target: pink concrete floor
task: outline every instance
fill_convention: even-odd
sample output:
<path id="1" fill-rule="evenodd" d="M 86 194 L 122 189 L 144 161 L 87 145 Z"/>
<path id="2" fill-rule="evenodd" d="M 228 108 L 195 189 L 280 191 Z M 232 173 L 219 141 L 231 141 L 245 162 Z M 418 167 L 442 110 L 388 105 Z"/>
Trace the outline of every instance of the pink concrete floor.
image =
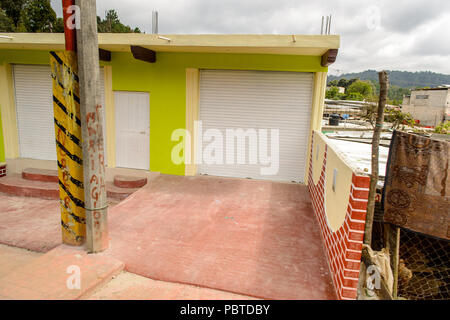
<path id="1" fill-rule="evenodd" d="M 0 194 L 0 243 L 27 249 L 39 252 L 46 252 L 61 244 L 61 219 L 60 208 L 58 200 L 49 200 L 36 198 L 18 197 Z"/>
<path id="2" fill-rule="evenodd" d="M 111 247 L 106 254 L 124 262 L 127 271 L 158 280 L 190 284 L 257 297 L 272 299 L 336 299 L 321 241 L 318 225 L 315 220 L 306 185 L 211 177 L 183 177 L 162 175 L 109 211 Z"/>
<path id="3" fill-rule="evenodd" d="M 61 299 L 68 300 L 79 299 L 90 296 L 96 289 L 108 282 L 122 271 L 124 267 L 123 263 L 111 257 L 101 254 L 87 254 L 83 248 L 63 245 L 59 246 L 25 264 L 19 265 L 12 271 L 0 277 L 0 300 L 14 300 Z M 79 274 L 79 286 L 72 286 L 75 284 L 71 276 L 75 276 Z"/>

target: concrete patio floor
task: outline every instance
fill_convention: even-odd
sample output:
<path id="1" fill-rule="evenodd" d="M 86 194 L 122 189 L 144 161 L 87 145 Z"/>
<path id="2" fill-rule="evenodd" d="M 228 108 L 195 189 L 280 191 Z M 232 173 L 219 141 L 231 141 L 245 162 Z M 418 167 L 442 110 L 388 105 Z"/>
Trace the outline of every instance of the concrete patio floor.
<path id="1" fill-rule="evenodd" d="M 111 243 L 107 254 L 125 263 L 125 269 L 130 272 L 158 280 L 189 284 L 267 299 L 336 299 L 320 236 L 318 225 L 315 219 L 306 185 L 202 176 L 188 177 L 161 175 L 109 211 L 109 219 Z"/>
<path id="2" fill-rule="evenodd" d="M 161 175 L 151 180 L 149 184 L 109 210 L 110 248 L 101 255 L 124 263 L 126 271 L 159 281 L 190 285 L 259 298 L 274 299 L 336 299 L 320 236 L 306 186 L 298 184 L 201 176 L 191 177 Z M 59 201 L 6 196 L 0 194 L 0 243 L 42 252 L 47 252 L 61 243 Z M 143 285 L 137 297 L 157 298 L 157 290 L 147 292 L 147 288 L 154 285 Z M 180 297 L 179 289 L 169 290 L 167 297 Z M 135 289 L 129 288 L 117 297 L 122 298 Z M 202 297 L 202 290 L 192 295 Z"/>
<path id="3" fill-rule="evenodd" d="M 11 196 L 0 193 L 0 244 L 8 245 L 26 249 L 38 252 L 47 252 L 62 243 L 61 236 L 61 226 L 60 224 L 61 218 L 59 201 L 43 199 Z"/>

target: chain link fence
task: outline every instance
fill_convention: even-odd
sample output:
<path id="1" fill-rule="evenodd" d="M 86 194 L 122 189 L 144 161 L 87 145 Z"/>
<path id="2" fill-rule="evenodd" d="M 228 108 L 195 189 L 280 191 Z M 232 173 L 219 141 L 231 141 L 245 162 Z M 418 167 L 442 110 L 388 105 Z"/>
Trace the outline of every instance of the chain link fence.
<path id="1" fill-rule="evenodd" d="M 397 297 L 412 300 L 450 300 L 450 241 L 439 239 L 400 228 L 400 236 L 398 256 L 398 272 Z M 379 251 L 383 248 L 389 248 L 391 267 L 395 271 L 395 258 L 397 241 L 395 225 L 387 229 L 387 224 L 382 222 L 383 211 L 380 203 L 376 203 L 372 240 L 372 249 Z"/>
<path id="2" fill-rule="evenodd" d="M 412 232 L 404 229 L 400 229 L 400 242 L 399 255 L 398 278 L 398 296 L 406 299 L 415 300 L 445 300 L 450 299 L 450 242 L 443 240 Z"/>

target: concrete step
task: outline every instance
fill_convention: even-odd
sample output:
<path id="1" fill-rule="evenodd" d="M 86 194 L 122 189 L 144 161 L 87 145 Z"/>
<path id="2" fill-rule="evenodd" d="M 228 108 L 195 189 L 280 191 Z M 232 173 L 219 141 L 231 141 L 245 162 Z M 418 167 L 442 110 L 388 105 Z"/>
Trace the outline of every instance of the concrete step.
<path id="1" fill-rule="evenodd" d="M 0 178 L 0 192 L 10 195 L 16 196 L 33 197 L 45 199 L 59 199 L 59 187 L 58 182 L 49 182 L 36 180 L 24 179 L 20 174 L 11 174 Z M 106 185 L 107 193 L 107 197 L 113 199 L 122 200 L 138 190 L 138 188 L 120 188 L 116 186 L 111 182 L 107 182 Z"/>
<path id="2" fill-rule="evenodd" d="M 39 181 L 48 182 L 58 182 L 58 171 L 56 170 L 43 169 L 31 168 L 27 168 L 22 171 L 22 177 L 23 179 Z"/>
<path id="3" fill-rule="evenodd" d="M 123 200 L 139 189 L 140 188 L 127 188 L 117 187 L 114 183 L 108 182 L 106 183 L 107 197 L 109 198 L 113 198 L 119 200 Z"/>
<path id="4" fill-rule="evenodd" d="M 57 182 L 48 182 L 32 180 L 24 179 L 18 174 L 8 174 L 7 176 L 0 178 L 0 192 L 10 195 L 19 196 L 29 197 L 33 197 L 45 199 L 59 199 L 59 187 Z"/>
<path id="5" fill-rule="evenodd" d="M 125 188 L 139 188 L 145 186 L 147 183 L 147 178 L 145 177 L 128 176 L 122 175 L 115 175 L 114 178 L 114 184 L 116 187 Z"/>

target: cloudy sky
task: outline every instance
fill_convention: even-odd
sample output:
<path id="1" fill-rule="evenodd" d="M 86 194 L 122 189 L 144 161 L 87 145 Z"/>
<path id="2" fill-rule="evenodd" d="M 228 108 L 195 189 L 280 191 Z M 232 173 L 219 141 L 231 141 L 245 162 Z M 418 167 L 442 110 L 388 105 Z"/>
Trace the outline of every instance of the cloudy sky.
<path id="1" fill-rule="evenodd" d="M 331 73 L 336 74 L 362 71 L 368 69 L 382 70 L 424 71 L 428 70 L 436 72 L 450 74 L 450 0 L 371 0 L 220 0 L 97 0 L 97 14 L 103 18 L 106 10 L 113 9 L 117 11 L 122 22 L 133 27 L 138 27 L 147 33 L 151 33 L 151 14 L 153 9 L 159 11 L 159 33 L 166 34 L 234 33 L 241 34 L 320 34 L 321 19 L 322 15 L 332 15 L 331 33 L 341 35 L 341 45 L 337 61 L 330 68 Z M 51 0 L 57 15 L 62 17 L 61 0 Z"/>

